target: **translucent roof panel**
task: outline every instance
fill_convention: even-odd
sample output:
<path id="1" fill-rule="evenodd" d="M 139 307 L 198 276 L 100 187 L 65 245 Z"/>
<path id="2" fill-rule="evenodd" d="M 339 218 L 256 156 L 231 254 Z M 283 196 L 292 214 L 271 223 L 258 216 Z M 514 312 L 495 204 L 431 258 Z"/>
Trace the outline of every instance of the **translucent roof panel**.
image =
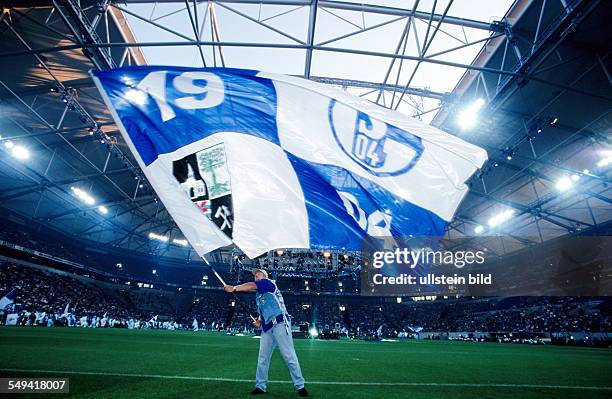
<path id="1" fill-rule="evenodd" d="M 334 79 L 342 87 L 356 92 L 371 100 L 430 122 L 440 104 L 439 99 L 445 93 L 451 92 L 465 71 L 464 67 L 450 66 L 445 63 L 466 65 L 472 62 L 488 38 L 495 34 L 488 29 L 489 22 L 501 19 L 513 2 L 509 0 L 488 1 L 484 0 L 420 1 L 414 13 L 411 2 L 395 0 L 352 2 L 329 2 L 317 9 L 311 44 L 309 40 L 311 6 L 305 1 L 287 1 L 285 5 L 258 3 L 246 0 L 242 2 L 216 3 L 200 2 L 195 9 L 191 3 L 189 9 L 182 3 L 127 4 L 124 8 L 138 42 L 165 43 L 167 47 L 148 46 L 142 48 L 149 64 L 166 65 L 235 67 L 318 78 Z M 418 93 L 408 88 L 434 92 L 433 96 L 418 98 Z M 384 89 L 373 90 L 372 84 L 384 85 Z M 192 43 L 198 40 L 203 43 L 200 49 Z M 464 24 L 459 18 L 471 20 Z M 365 84 L 370 92 L 361 89 Z"/>

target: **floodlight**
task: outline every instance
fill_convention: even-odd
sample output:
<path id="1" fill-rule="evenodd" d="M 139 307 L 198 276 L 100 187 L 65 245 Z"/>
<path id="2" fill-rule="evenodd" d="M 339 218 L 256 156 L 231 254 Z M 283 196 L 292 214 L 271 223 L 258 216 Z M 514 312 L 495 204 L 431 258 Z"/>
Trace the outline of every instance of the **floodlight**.
<path id="1" fill-rule="evenodd" d="M 98 210 L 103 214 L 108 214 L 108 210 L 104 205 L 103 207 L 102 205 L 98 207 Z"/>
<path id="2" fill-rule="evenodd" d="M 72 186 L 71 189 L 76 197 L 77 197 L 82 201 L 89 205 L 94 205 L 96 201 L 93 197 L 83 190 L 79 188 Z"/>
<path id="3" fill-rule="evenodd" d="M 505 222 L 510 219 L 513 215 L 514 214 L 514 210 L 513 209 L 509 209 L 496 215 L 488 220 L 488 225 L 491 227 L 495 227 Z"/>
<path id="4" fill-rule="evenodd" d="M 173 239 L 172 243 L 182 246 L 186 246 L 188 245 L 188 241 L 184 239 Z"/>
<path id="5" fill-rule="evenodd" d="M 29 158 L 29 151 L 27 148 L 20 145 L 13 145 L 11 151 L 12 155 L 16 158 L 20 160 L 24 160 L 28 158 Z"/>
<path id="6" fill-rule="evenodd" d="M 564 176 L 557 180 L 556 185 L 557 190 L 558 190 L 562 192 L 569 190 L 572 186 L 573 184 L 572 179 L 566 176 Z"/>
<path id="7" fill-rule="evenodd" d="M 166 236 L 155 234 L 157 233 L 150 232 L 148 236 L 150 239 L 155 240 L 166 242 L 170 241 L 168 240 L 170 239 Z"/>
<path id="8" fill-rule="evenodd" d="M 477 120 L 479 111 L 485 103 L 484 99 L 479 98 L 470 105 L 466 107 L 459 113 L 458 122 L 460 126 L 464 129 L 471 127 Z"/>
<path id="9" fill-rule="evenodd" d="M 475 227 L 474 230 L 475 233 L 478 234 L 482 233 L 484 230 L 484 226 L 480 225 L 479 225 Z"/>

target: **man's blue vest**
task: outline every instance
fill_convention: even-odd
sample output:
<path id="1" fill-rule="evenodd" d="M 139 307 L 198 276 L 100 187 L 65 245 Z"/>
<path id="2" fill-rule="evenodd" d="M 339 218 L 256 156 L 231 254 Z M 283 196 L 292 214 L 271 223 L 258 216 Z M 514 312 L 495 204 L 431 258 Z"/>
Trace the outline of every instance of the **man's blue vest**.
<path id="1" fill-rule="evenodd" d="M 265 332 L 276 322 L 288 321 L 287 319 L 287 312 L 282 295 L 280 291 L 272 280 L 270 280 L 274 286 L 274 292 L 256 293 L 256 303 Z M 268 328 L 264 328 L 268 326 Z"/>

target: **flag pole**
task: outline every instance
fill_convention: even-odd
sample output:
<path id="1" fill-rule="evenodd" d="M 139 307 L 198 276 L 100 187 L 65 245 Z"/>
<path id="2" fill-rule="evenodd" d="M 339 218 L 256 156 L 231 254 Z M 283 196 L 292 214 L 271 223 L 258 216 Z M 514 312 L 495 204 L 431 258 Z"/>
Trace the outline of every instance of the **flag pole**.
<path id="1" fill-rule="evenodd" d="M 226 283 L 216 270 L 209 262 L 205 257 L 202 257 L 202 258 L 207 265 L 212 271 L 217 278 L 223 286 L 227 285 Z"/>
<path id="2" fill-rule="evenodd" d="M 247 313 L 253 322 L 257 321 L 256 320 L 251 314 L 249 309 L 243 302 L 239 300 L 235 294 L 236 293 L 231 293 L 231 294 L 233 298 L 236 302 L 243 310 L 247 312 Z M 216 270 L 203 255 L 202 258 L 207 265 L 212 271 L 217 278 L 223 286 L 227 285 L 226 283 Z"/>

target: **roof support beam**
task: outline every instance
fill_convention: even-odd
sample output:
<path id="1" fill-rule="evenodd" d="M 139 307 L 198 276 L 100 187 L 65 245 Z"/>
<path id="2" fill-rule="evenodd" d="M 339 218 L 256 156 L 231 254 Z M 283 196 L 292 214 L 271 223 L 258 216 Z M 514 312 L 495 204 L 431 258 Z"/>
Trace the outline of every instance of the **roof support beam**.
<path id="1" fill-rule="evenodd" d="M 318 0 L 312 0 L 310 7 L 308 27 L 307 41 L 306 45 L 307 45 L 305 65 L 304 78 L 310 78 L 313 48 L 315 32 L 316 20 L 318 5 Z"/>
<path id="2" fill-rule="evenodd" d="M 72 33 L 77 42 L 81 44 L 88 43 L 100 43 L 101 41 L 92 25 L 85 15 L 80 5 L 73 0 L 53 0 L 55 9 Z M 90 59 L 97 69 L 106 69 L 115 67 L 115 63 L 110 53 L 109 49 L 84 48 L 84 54 Z M 100 8 L 106 10 L 108 4 L 111 0 L 103 0 Z"/>
<path id="3" fill-rule="evenodd" d="M 355 80 L 325 77 L 311 76 L 310 80 L 326 84 L 347 87 L 373 89 L 383 91 L 393 91 L 396 87 L 395 85 L 386 83 L 379 83 Z M 451 96 L 450 93 L 444 93 L 432 91 L 428 89 L 414 88 L 408 88 L 406 91 L 407 94 L 436 99 L 445 101 L 450 100 Z"/>
<path id="4" fill-rule="evenodd" d="M 612 102 L 612 97 L 591 92 L 567 85 L 539 78 L 535 75 L 497 69 L 428 58 L 420 56 L 404 55 L 372 51 L 343 48 L 320 46 L 314 45 L 312 50 L 363 55 L 377 57 L 403 59 L 463 69 L 473 70 L 522 78 L 527 81 L 531 80 L 537 82 L 605 101 Z M 19 51 L 4 53 L 0 53 L 0 58 L 5 58 L 30 54 L 32 55 L 77 49 L 83 47 L 91 48 L 100 47 L 116 48 L 133 47 L 172 47 L 201 45 L 210 46 L 243 47 L 254 47 L 288 49 L 306 49 L 305 44 L 254 43 L 244 42 L 191 41 L 181 42 L 147 42 L 127 43 L 123 42 L 103 43 L 59 46 L 48 48 Z"/>
<path id="5" fill-rule="evenodd" d="M 394 16 L 407 16 L 414 13 L 415 17 L 421 19 L 429 19 L 430 13 L 408 9 L 376 5 L 353 3 L 329 0 L 318 0 L 319 7 L 330 9 L 351 11 Z M 308 6 L 312 4 L 311 0 L 218 0 L 214 2 L 220 5 L 227 4 L 248 4 L 286 6 Z M 449 24 L 490 31 L 501 31 L 501 27 L 494 23 L 456 17 L 448 17 L 444 22 Z M 175 3 L 182 2 L 182 0 L 120 0 L 124 3 L 145 4 L 157 2 L 158 3 Z M 434 14 L 432 20 L 437 22 L 443 17 L 439 14 Z"/>

